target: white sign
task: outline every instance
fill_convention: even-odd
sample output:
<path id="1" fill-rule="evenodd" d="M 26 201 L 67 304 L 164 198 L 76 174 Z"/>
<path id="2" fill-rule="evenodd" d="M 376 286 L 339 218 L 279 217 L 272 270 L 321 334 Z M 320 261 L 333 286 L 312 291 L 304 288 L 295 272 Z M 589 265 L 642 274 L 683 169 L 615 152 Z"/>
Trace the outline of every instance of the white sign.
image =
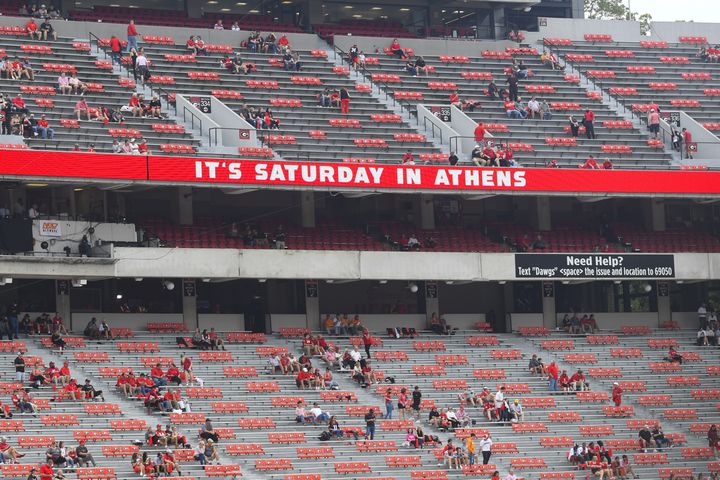
<path id="1" fill-rule="evenodd" d="M 61 226 L 59 222 L 53 221 L 43 221 L 40 225 L 40 236 L 57 237 L 61 237 Z"/>

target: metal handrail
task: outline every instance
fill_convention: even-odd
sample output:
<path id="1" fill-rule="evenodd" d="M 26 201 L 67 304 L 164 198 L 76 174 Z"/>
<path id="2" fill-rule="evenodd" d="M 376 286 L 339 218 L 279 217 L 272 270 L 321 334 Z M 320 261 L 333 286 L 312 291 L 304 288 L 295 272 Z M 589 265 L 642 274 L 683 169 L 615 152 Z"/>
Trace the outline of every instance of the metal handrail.
<path id="1" fill-rule="evenodd" d="M 195 119 L 197 119 L 198 120 L 199 128 L 202 134 L 202 118 L 193 113 L 191 109 L 188 108 L 188 106 L 183 106 L 183 121 L 186 122 L 186 114 L 189 113 L 191 117 L 191 130 L 195 130 Z M 177 107 L 176 105 L 176 109 L 177 111 Z"/>
<path id="2" fill-rule="evenodd" d="M 431 133 L 434 138 L 435 134 L 435 129 L 437 128 L 440 133 L 440 142 L 443 143 L 443 131 L 442 127 L 435 122 L 431 117 L 427 116 L 423 117 L 423 127 L 426 132 L 428 130 L 427 125 L 428 121 L 429 121 L 432 127 L 431 129 Z M 419 117 L 418 119 L 418 125 L 419 123 Z"/>
<path id="3" fill-rule="evenodd" d="M 102 51 L 104 60 L 108 58 L 108 55 L 105 49 L 106 48 L 101 48 L 100 43 L 101 38 L 97 36 L 91 32 L 88 32 L 88 42 L 91 47 L 92 47 L 92 43 L 94 38 L 97 46 L 98 50 Z"/>
<path id="4" fill-rule="evenodd" d="M 208 138 L 209 146 L 219 145 L 218 140 L 218 132 L 225 130 L 234 131 L 238 132 L 242 130 L 250 130 L 246 129 L 234 127 L 212 127 L 208 129 Z"/>

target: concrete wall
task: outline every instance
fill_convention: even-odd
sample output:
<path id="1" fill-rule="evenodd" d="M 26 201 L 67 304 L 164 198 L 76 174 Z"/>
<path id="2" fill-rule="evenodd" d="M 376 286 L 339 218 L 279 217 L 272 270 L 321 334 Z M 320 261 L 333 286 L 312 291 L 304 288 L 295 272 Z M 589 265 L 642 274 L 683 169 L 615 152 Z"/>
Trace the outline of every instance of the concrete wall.
<path id="1" fill-rule="evenodd" d="M 450 148 L 455 148 L 456 145 L 459 145 L 459 151 L 461 148 L 463 155 L 458 154 L 460 164 L 467 164 L 471 163 L 469 158 L 471 153 L 474 148 L 476 143 L 474 139 L 474 131 L 477 126 L 477 122 L 473 120 L 461 110 L 451 105 L 451 120 L 450 125 L 461 137 L 465 137 L 452 144 Z M 489 139 L 495 138 L 491 132 L 486 132 L 485 138 Z"/>
<path id="2" fill-rule="evenodd" d="M 651 22 L 651 34 L 652 40 L 667 41 L 671 43 L 677 43 L 680 36 L 706 36 L 709 42 L 713 44 L 720 43 L 720 24 L 714 23 L 688 22 Z"/>
<path id="3" fill-rule="evenodd" d="M 450 124 L 443 121 L 432 113 L 429 108 L 419 103 L 417 106 L 418 124 L 419 122 L 418 129 L 426 128 L 425 132 L 427 137 L 433 137 L 445 146 L 449 146 L 450 138 L 459 135 L 451 126 Z M 460 156 L 461 152 L 455 152 Z"/>
<path id="4" fill-rule="evenodd" d="M 521 327 L 543 327 L 543 313 L 510 313 L 512 331 L 517 331 Z"/>
<path id="5" fill-rule="evenodd" d="M 199 132 L 201 136 L 206 142 L 211 128 L 220 128 L 221 126 L 211 115 L 203 112 L 189 101 L 183 94 L 176 94 L 176 105 L 175 109 L 177 117 L 184 123 L 186 130 L 190 131 Z M 222 137 L 220 136 L 218 141 L 222 142 Z"/>
<path id="6" fill-rule="evenodd" d="M 672 312 L 672 317 L 671 319 L 679 324 L 680 328 L 687 329 L 699 329 L 698 317 L 697 312 Z"/>
<path id="7" fill-rule="evenodd" d="M 211 112 L 210 116 L 222 127 L 231 129 L 229 130 L 222 130 L 218 137 L 222 139 L 222 145 L 226 146 L 259 146 L 256 129 L 252 126 L 243 118 L 220 100 L 211 96 Z M 249 130 L 249 138 L 240 138 L 237 129 L 245 129 Z M 212 144 L 215 145 L 215 134 L 212 135 Z"/>
<path id="8" fill-rule="evenodd" d="M 584 34 L 588 33 L 601 34 L 611 34 L 616 42 L 638 42 L 643 38 L 640 33 L 640 26 L 639 22 L 626 21 L 622 20 L 601 20 L 579 19 L 551 18 L 546 18 L 547 26 L 540 26 L 538 35 L 539 39 L 546 38 L 568 38 L 576 41 L 580 41 L 584 40 Z M 533 40 L 526 36 L 526 41 Z"/>
<path id="9" fill-rule="evenodd" d="M 278 332 L 281 328 L 302 327 L 307 327 L 318 330 L 322 327 L 319 324 L 315 325 L 308 324 L 306 315 L 280 314 L 273 314 L 271 317 L 271 327 L 273 332 Z"/>
<path id="10" fill-rule="evenodd" d="M 94 316 L 99 322 L 103 319 L 107 320 L 111 328 L 115 327 L 128 328 L 135 330 L 146 330 L 148 322 L 169 323 L 183 323 L 183 314 L 150 314 L 104 313 L 73 313 L 68 328 L 77 333 L 82 333 L 85 327 Z"/>
<path id="11" fill-rule="evenodd" d="M 507 41 L 478 40 L 468 39 L 400 39 L 401 47 L 406 48 L 413 48 L 416 55 L 452 55 L 479 56 L 483 50 L 503 50 L 508 46 L 517 45 Z M 346 53 L 352 45 L 357 45 L 360 50 L 371 56 L 376 54 L 385 55 L 382 48 L 390 46 L 393 38 L 354 36 L 335 36 L 334 44 Z"/>
<path id="12" fill-rule="evenodd" d="M 637 326 L 648 325 L 654 328 L 659 328 L 660 324 L 665 319 L 660 319 L 658 312 L 630 312 L 608 313 L 580 312 L 579 317 L 586 313 L 588 314 L 593 313 L 601 330 L 620 330 L 622 326 Z M 556 314 L 557 320 L 556 325 L 561 325 L 565 312 Z"/>
<path id="13" fill-rule="evenodd" d="M 244 314 L 198 314 L 198 328 L 203 329 L 209 329 L 214 327 L 218 331 L 244 331 L 245 327 Z"/>
<path id="14" fill-rule="evenodd" d="M 240 43 L 248 38 L 251 32 L 247 31 L 234 32 L 229 30 L 219 31 L 213 30 L 210 24 L 207 29 L 168 27 L 149 25 L 143 25 L 140 18 L 135 20 L 139 36 L 145 35 L 172 36 L 177 44 L 184 44 L 190 35 L 200 35 L 209 44 L 228 44 L 238 48 Z M 92 22 L 64 21 L 57 20 L 51 23 L 60 36 L 87 40 L 90 32 L 101 38 L 109 38 L 112 34 L 122 39 L 126 38 L 127 25 L 123 24 Z M 292 47 L 299 50 L 310 50 L 328 46 L 314 34 L 292 33 L 286 33 Z M 0 16 L 0 25 L 25 25 L 28 19 L 23 17 Z M 138 41 L 142 44 L 140 37 Z"/>
<path id="15" fill-rule="evenodd" d="M 136 229 L 134 224 L 100 223 L 62 220 L 33 220 L 32 232 L 35 241 L 34 252 L 44 252 L 40 245 L 44 240 L 52 244 L 48 247 L 48 252 L 62 253 L 64 247 L 69 246 L 73 253 L 77 253 L 78 245 L 83 235 L 87 234 L 87 230 L 91 227 L 95 229 L 95 233 L 87 236 L 91 244 L 101 241 L 105 243 L 112 242 L 133 242 L 137 241 Z M 44 224 L 49 229 L 58 229 L 59 236 L 46 235 L 42 232 Z M 51 224 L 57 224 L 56 228 Z"/>
<path id="16" fill-rule="evenodd" d="M 715 167 L 720 166 L 720 139 L 684 111 L 680 111 L 680 129 L 685 128 L 691 133 L 693 142 L 698 142 L 698 151 L 693 154 L 693 159 L 683 159 L 681 163 L 691 165 L 700 163 Z M 671 143 L 671 129 L 669 124 L 661 119 L 661 128 L 665 134 L 665 140 L 666 144 Z"/>

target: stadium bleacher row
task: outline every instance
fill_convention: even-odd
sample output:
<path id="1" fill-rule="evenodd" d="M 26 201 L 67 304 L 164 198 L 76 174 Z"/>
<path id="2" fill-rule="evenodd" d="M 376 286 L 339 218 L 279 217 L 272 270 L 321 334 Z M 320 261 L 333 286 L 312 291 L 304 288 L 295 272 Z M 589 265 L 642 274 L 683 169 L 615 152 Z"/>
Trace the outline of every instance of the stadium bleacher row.
<path id="1" fill-rule="evenodd" d="M 596 84 L 644 120 L 651 104 L 658 105 L 662 111 L 683 110 L 711 131 L 718 132 L 717 110 L 720 102 L 716 79 L 720 72 L 718 64 L 703 61 L 699 56 L 702 44 L 678 38 L 679 43 L 657 42 L 624 43 L 618 42 L 557 42 L 547 38 L 545 44 L 576 69 L 591 77 Z"/>
<path id="2" fill-rule="evenodd" d="M 375 333 L 371 364 L 379 379 L 392 377 L 395 383 L 381 382 L 364 390 L 349 378 L 349 372 L 333 371 L 339 390 L 298 390 L 293 376 L 269 373 L 267 362 L 273 354 L 301 353 L 303 328 L 286 328 L 272 336 L 234 332 L 223 333 L 226 351 L 200 351 L 177 347 L 175 339 L 182 325 L 148 324 L 149 331 L 114 330 L 125 337 L 103 343 L 65 337 L 72 346 L 63 353 L 39 349 L 49 345 L 48 339 L 29 339 L 26 345 L 42 359 L 27 362 L 66 361 L 104 391 L 112 408 L 99 403 L 47 402 L 48 415 L 22 415 L 22 432 L 10 431 L 10 443 L 23 442 L 21 466 L 40 461 L 48 443 L 54 439 L 72 445 L 84 437 L 102 472 L 87 473 L 112 478 L 134 478 L 128 457 L 137 450 L 153 454 L 165 449 L 146 445 L 135 448 L 129 444 L 155 423 L 175 425 L 194 447 L 197 433 L 207 416 L 220 436 L 221 467 L 199 467 L 186 448 L 172 448 L 185 476 L 200 478 L 242 474 L 256 478 L 346 478 L 346 475 L 403 479 L 408 468 L 412 478 L 441 478 L 489 475 L 495 468 L 504 473 L 511 467 L 523 478 L 584 478 L 587 471 L 577 470 L 567 462 L 567 451 L 575 443 L 603 440 L 615 455 L 628 455 L 635 471 L 643 478 L 689 478 L 689 473 L 716 471 L 718 466 L 704 436 L 717 414 L 713 399 L 718 398 L 716 352 L 712 347 L 696 347 L 692 331 L 651 331 L 646 327 L 631 327 L 585 336 L 551 332 L 543 328 L 520 328 L 519 336 L 458 330 L 452 337 L 423 332 L 416 338 L 398 339 Z M 194 375 L 204 383 L 175 387 L 192 406 L 192 413 L 147 416 L 141 401 L 122 397 L 113 386 L 122 371 L 147 374 L 154 365 L 180 364 L 180 353 L 192 358 Z M 468 388 L 479 394 L 487 386 L 493 394 L 502 384 L 508 400 L 519 399 L 524 408 L 523 422 L 504 424 L 486 421 L 481 406 L 464 405 L 475 424 L 445 434 L 427 423 L 430 406 L 457 408 Z M 491 433 L 495 446 L 491 461 L 494 466 L 451 470 L 441 466 L 440 445 L 428 445 L 420 451 L 403 445 L 406 429 L 420 424 L 426 433 L 460 442 L 470 434 Z M 399 420 L 397 408 L 392 420 L 378 419 L 375 441 L 355 440 L 351 433 L 364 431 L 363 415 L 370 407 L 384 413 L 383 399 L 389 387 L 395 400 L 400 388 L 419 386 L 423 395 L 419 420 Z M 525 364 L 535 352 L 548 364 L 553 360 L 570 373 L 581 367 L 586 373 L 591 392 L 572 394 L 548 391 L 547 380 L 530 373 Z M 299 399 L 309 406 L 317 401 L 322 409 L 336 416 L 347 435 L 342 440 L 319 441 L 322 426 L 294 422 L 294 409 Z M 658 422 L 677 447 L 659 452 L 639 452 L 637 440 L 640 427 Z M 610 405 L 608 391 L 616 380 L 625 390 L 621 409 Z M 2 343 L 7 371 L 12 368 L 12 358 L 27 342 Z M 664 361 L 668 347 L 675 346 L 684 357 L 682 366 Z M 360 338 L 327 338 L 341 349 L 361 344 Z M 55 392 L 49 387 L 40 387 L 35 397 L 48 399 Z M 6 477 L 27 467 L 3 466 Z M 122 411 L 121 418 L 111 413 L 116 407 Z"/>

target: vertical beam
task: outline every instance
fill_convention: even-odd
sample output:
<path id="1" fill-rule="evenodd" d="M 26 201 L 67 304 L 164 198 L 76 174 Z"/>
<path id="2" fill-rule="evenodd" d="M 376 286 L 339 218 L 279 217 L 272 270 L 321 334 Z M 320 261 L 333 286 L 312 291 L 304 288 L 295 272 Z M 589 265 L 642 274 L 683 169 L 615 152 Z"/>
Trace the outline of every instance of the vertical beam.
<path id="1" fill-rule="evenodd" d="M 63 319 L 69 331 L 73 331 L 73 327 L 72 320 L 70 302 L 70 280 L 55 280 L 55 310 Z"/>
<path id="2" fill-rule="evenodd" d="M 664 200 L 662 199 L 651 198 L 649 201 L 650 214 L 651 222 L 651 227 L 652 231 L 656 232 L 660 232 L 665 231 L 666 227 L 666 220 Z"/>
<path id="3" fill-rule="evenodd" d="M 193 225 L 193 208 L 192 187 L 178 187 L 178 223 L 181 225 Z"/>
<path id="4" fill-rule="evenodd" d="M 546 282 L 542 282 L 542 292 L 543 322 L 543 326 L 549 329 L 554 329 L 556 326 L 557 320 L 555 298 L 555 284 L 551 280 Z"/>
<path id="5" fill-rule="evenodd" d="M 432 195 L 424 195 L 420 195 L 420 228 L 426 230 L 435 230 L 435 225 L 434 200 Z"/>
<path id="6" fill-rule="evenodd" d="M 546 196 L 539 196 L 536 198 L 537 216 L 537 227 L 539 231 L 549 231 L 552 229 L 551 214 L 550 201 L 550 197 Z"/>
<path id="7" fill-rule="evenodd" d="M 192 279 L 182 279 L 182 287 L 183 322 L 187 329 L 192 330 L 199 327 L 197 308 L 197 299 L 196 280 Z"/>
<path id="8" fill-rule="evenodd" d="M 313 191 L 302 191 L 298 194 L 300 195 L 301 219 L 301 226 L 304 228 L 313 228 L 316 226 L 315 211 L 315 200 Z"/>
<path id="9" fill-rule="evenodd" d="M 316 280 L 305 280 L 304 284 L 305 288 L 306 323 L 306 328 L 313 330 L 324 330 L 324 325 L 321 325 L 321 314 L 319 304 L 319 284 L 321 283 Z"/>
<path id="10" fill-rule="evenodd" d="M 429 327 L 433 313 L 435 313 L 439 316 L 441 314 L 440 309 L 439 288 L 437 282 L 433 281 L 426 281 L 425 285 L 426 323 Z"/>

